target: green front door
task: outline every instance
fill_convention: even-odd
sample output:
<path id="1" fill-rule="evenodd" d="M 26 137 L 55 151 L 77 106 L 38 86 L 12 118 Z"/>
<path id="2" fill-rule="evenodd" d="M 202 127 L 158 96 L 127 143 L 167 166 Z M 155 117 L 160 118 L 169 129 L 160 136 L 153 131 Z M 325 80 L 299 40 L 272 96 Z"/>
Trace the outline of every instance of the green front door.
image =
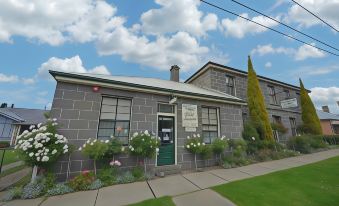
<path id="1" fill-rule="evenodd" d="M 160 147 L 159 148 L 159 153 L 157 159 L 157 164 L 158 166 L 175 164 L 175 132 L 174 117 L 163 116 L 159 116 L 158 119 L 158 136 L 160 137 L 161 143 Z"/>

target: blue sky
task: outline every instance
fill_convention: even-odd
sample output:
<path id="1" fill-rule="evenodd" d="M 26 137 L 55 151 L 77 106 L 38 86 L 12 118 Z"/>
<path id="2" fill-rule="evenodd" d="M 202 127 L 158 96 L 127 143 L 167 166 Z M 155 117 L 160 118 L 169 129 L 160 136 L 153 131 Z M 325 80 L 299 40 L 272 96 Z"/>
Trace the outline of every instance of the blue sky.
<path id="1" fill-rule="evenodd" d="M 339 113 L 335 101 L 339 101 L 339 62 L 337 57 L 304 45 L 226 13 L 217 10 L 195 0 L 153 0 L 144 1 L 128 0 L 120 1 L 66 0 L 52 1 L 36 0 L 28 2 L 21 0 L 0 2 L 0 102 L 14 103 L 17 107 L 42 108 L 50 106 L 54 93 L 55 81 L 46 73 L 50 69 L 73 72 L 89 72 L 119 75 L 154 77 L 168 79 L 170 66 L 177 63 L 181 68 L 181 80 L 186 79 L 208 61 L 213 61 L 243 70 L 247 70 L 247 55 L 251 55 L 256 70 L 258 74 L 289 83 L 297 85 L 299 77 L 303 79 L 305 86 L 312 90 L 311 96 L 317 107 L 328 104 L 333 112 Z M 239 1 L 321 40 L 339 49 L 338 33 L 326 26 L 289 0 L 263 1 Z M 239 6 L 231 1 L 209 1 L 266 25 L 294 36 L 317 46 L 339 53 L 316 42 L 283 27 L 268 19 Z M 299 0 L 301 4 L 320 16 L 332 25 L 339 29 L 339 14 L 336 10 L 339 6 L 338 0 L 321 0 L 317 1 Z"/>

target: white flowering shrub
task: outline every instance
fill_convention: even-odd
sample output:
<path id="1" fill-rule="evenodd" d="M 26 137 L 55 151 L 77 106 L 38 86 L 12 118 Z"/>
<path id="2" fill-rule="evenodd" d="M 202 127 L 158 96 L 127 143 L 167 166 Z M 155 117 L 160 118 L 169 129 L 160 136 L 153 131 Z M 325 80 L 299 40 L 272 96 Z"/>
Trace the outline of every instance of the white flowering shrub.
<path id="1" fill-rule="evenodd" d="M 137 156 L 145 158 L 154 158 L 159 149 L 158 150 L 159 145 L 159 141 L 155 136 L 151 134 L 146 130 L 143 132 L 137 133 L 139 132 L 134 133 L 130 140 L 129 150 L 131 154 Z"/>
<path id="2" fill-rule="evenodd" d="M 17 143 L 15 148 L 23 158 L 23 159 L 28 165 L 46 167 L 57 160 L 59 156 L 68 152 L 69 151 L 67 142 L 67 138 L 62 135 L 57 134 L 57 124 L 56 119 L 50 119 L 44 124 L 41 123 L 36 126 L 34 125 L 30 126 L 29 131 L 25 130 L 22 134 L 17 137 Z"/>
<path id="3" fill-rule="evenodd" d="M 79 148 L 79 151 L 82 151 L 83 154 L 95 160 L 103 159 L 105 156 L 109 148 L 109 140 L 101 140 L 93 139 L 93 141 L 90 137 L 83 145 L 83 146 Z"/>
<path id="4" fill-rule="evenodd" d="M 187 136 L 187 139 L 185 145 L 185 149 L 194 154 L 196 154 L 200 153 L 205 145 L 205 144 L 200 136 L 200 134 L 193 134 L 193 136 Z"/>

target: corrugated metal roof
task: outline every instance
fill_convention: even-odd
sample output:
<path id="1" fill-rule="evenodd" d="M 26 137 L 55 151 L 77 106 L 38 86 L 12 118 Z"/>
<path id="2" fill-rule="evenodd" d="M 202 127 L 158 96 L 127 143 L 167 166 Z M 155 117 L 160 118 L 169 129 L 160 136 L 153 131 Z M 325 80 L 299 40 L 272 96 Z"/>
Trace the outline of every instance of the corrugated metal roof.
<path id="1" fill-rule="evenodd" d="M 317 114 L 320 120 L 339 120 L 339 115 L 338 115 L 331 113 L 326 112 L 319 110 L 317 110 Z"/>
<path id="2" fill-rule="evenodd" d="M 16 121 L 18 123 L 16 124 L 29 125 L 36 124 L 45 122 L 46 120 L 44 116 L 44 113 L 48 112 L 48 110 L 33 109 L 21 108 L 0 108 L 0 114 L 5 116 Z"/>
<path id="3" fill-rule="evenodd" d="M 231 100 L 239 102 L 244 102 L 243 100 L 234 96 L 230 95 L 217 91 L 209 89 L 203 88 L 190 84 L 185 83 L 153 78 L 142 77 L 126 76 L 116 76 L 96 74 L 82 73 L 70 73 L 55 71 L 49 71 L 54 76 L 58 75 L 63 76 L 76 78 L 81 79 L 104 80 L 117 84 L 121 83 L 126 84 L 137 87 L 144 87 L 154 89 L 159 89 L 168 91 L 173 92 L 178 92 L 187 93 L 198 96 L 205 96 L 214 97 L 218 98 Z"/>

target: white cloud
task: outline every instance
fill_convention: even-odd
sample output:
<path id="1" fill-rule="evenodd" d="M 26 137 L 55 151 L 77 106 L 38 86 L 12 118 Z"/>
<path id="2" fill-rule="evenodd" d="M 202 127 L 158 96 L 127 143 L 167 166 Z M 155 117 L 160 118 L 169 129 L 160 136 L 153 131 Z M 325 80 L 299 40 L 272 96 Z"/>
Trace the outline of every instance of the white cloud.
<path id="1" fill-rule="evenodd" d="M 293 56 L 293 58 L 297 61 L 306 60 L 304 59 L 311 58 L 320 58 L 325 57 L 325 53 L 315 48 L 308 45 L 303 45 L 298 48 L 298 49 L 283 47 L 278 47 L 274 48 L 271 43 L 266 45 L 257 45 L 257 47 L 252 50 L 251 53 L 253 55 L 258 54 L 259 56 L 263 56 L 269 54 L 281 54 Z M 314 45 L 316 44 L 311 44 Z"/>
<path id="2" fill-rule="evenodd" d="M 336 28 L 339 29 L 339 14 L 338 10 L 339 6 L 339 0 L 298 0 L 297 2 L 304 6 L 306 8 L 322 18 L 323 19 Z M 294 22 L 298 24 L 303 27 L 310 27 L 316 25 L 324 25 L 320 20 L 314 17 L 309 13 L 299 6 L 295 4 L 291 4 L 293 5 L 289 8 L 287 17 L 284 19 L 288 22 Z M 330 27 L 325 26 L 328 28 Z"/>
<path id="3" fill-rule="evenodd" d="M 339 72 L 339 66 L 337 65 L 333 65 L 331 66 L 325 66 L 319 67 L 309 66 L 305 66 L 298 69 L 291 73 L 293 77 L 294 76 L 316 76 L 330 74 L 335 72 Z"/>
<path id="4" fill-rule="evenodd" d="M 154 41 L 150 41 L 146 36 L 139 36 L 129 30 L 125 27 L 121 26 L 111 33 L 106 35 L 98 42 L 97 46 L 99 54 L 106 55 L 116 54 L 121 55 L 123 60 L 130 62 L 139 63 L 139 64 L 148 66 L 162 70 L 168 70 L 172 64 L 178 64 L 184 71 L 186 71 L 201 64 L 202 55 L 207 54 L 209 50 L 207 47 L 201 47 L 196 39 L 185 32 L 179 32 L 169 37 L 159 36 Z"/>
<path id="5" fill-rule="evenodd" d="M 38 71 L 37 76 L 46 79 L 50 79 L 50 75 L 47 70 L 52 70 L 66 72 L 87 73 L 108 74 L 110 74 L 106 67 L 102 65 L 94 68 L 92 69 L 87 69 L 83 67 L 81 58 L 77 55 L 76 56 L 69 58 L 62 59 L 55 57 L 50 58 L 49 60 L 41 64 L 41 65 L 38 69 Z"/>
<path id="6" fill-rule="evenodd" d="M 315 48 L 308 45 L 301 45 L 296 52 L 295 59 L 298 60 L 303 60 L 309 58 L 321 58 L 325 56 L 325 53 Z M 311 44 L 314 45 L 316 44 Z"/>
<path id="7" fill-rule="evenodd" d="M 266 62 L 265 65 L 266 68 L 271 68 L 272 67 L 272 63 L 270 62 Z"/>
<path id="8" fill-rule="evenodd" d="M 21 79 L 24 84 L 27 85 L 31 85 L 37 82 L 36 81 L 34 78 L 23 78 Z"/>
<path id="9" fill-rule="evenodd" d="M 14 75 L 6 75 L 2 73 L 0 73 L 0 83 L 14 83 L 18 81 L 19 80 L 18 76 Z"/>
<path id="10" fill-rule="evenodd" d="M 14 1 L 0 0 L 0 41 L 7 42 L 12 42 L 12 37 L 16 35 L 20 36 L 39 41 L 37 42 L 47 43 L 51 45 L 60 45 L 66 41 L 87 42 L 97 38 L 104 32 L 112 30 L 121 19 L 118 17 L 113 17 L 117 9 L 104 1 L 84 0 L 52 0 L 48 1 L 44 0 L 20 1 Z"/>
<path id="11" fill-rule="evenodd" d="M 221 23 L 221 27 L 224 32 L 225 36 L 231 36 L 237 38 L 242 38 L 246 36 L 244 35 L 250 34 L 254 34 L 261 33 L 267 31 L 267 29 L 254 23 L 248 21 L 239 17 L 236 18 L 232 20 L 227 18 L 222 20 Z M 273 27 L 277 25 L 278 25 L 278 23 L 266 17 L 262 16 L 256 16 L 251 19 L 252 20 L 268 27 Z M 249 15 L 246 13 L 241 14 L 242 17 L 249 18 Z M 276 17 L 277 20 L 279 20 L 279 17 Z"/>
<path id="12" fill-rule="evenodd" d="M 283 54 L 287 55 L 291 54 L 295 52 L 295 50 L 291 48 L 280 47 L 274 48 L 271 43 L 266 45 L 257 45 L 257 47 L 251 51 L 252 56 L 253 55 L 257 54 L 261 56 L 263 56 L 269 54 Z"/>
<path id="13" fill-rule="evenodd" d="M 184 31 L 196 36 L 201 36 L 206 34 L 206 31 L 213 30 L 217 29 L 218 20 L 217 16 L 212 13 L 205 14 L 197 9 L 200 4 L 200 0 L 170 0 L 172 1 L 164 0 L 155 0 L 155 2 L 161 6 L 159 9 L 151 9 L 145 12 L 141 16 L 141 29 L 145 32 L 149 34 L 155 34 L 174 33 L 178 31 Z"/>
<path id="14" fill-rule="evenodd" d="M 332 86 L 334 87 L 327 87 L 329 88 L 323 87 L 315 87 L 310 89 L 311 91 L 310 96 L 316 107 L 320 109 L 321 107 L 326 105 L 330 107 L 330 111 L 335 113 L 339 113 L 339 108 L 336 102 L 337 101 L 339 101 L 339 87 L 338 87 Z"/>

